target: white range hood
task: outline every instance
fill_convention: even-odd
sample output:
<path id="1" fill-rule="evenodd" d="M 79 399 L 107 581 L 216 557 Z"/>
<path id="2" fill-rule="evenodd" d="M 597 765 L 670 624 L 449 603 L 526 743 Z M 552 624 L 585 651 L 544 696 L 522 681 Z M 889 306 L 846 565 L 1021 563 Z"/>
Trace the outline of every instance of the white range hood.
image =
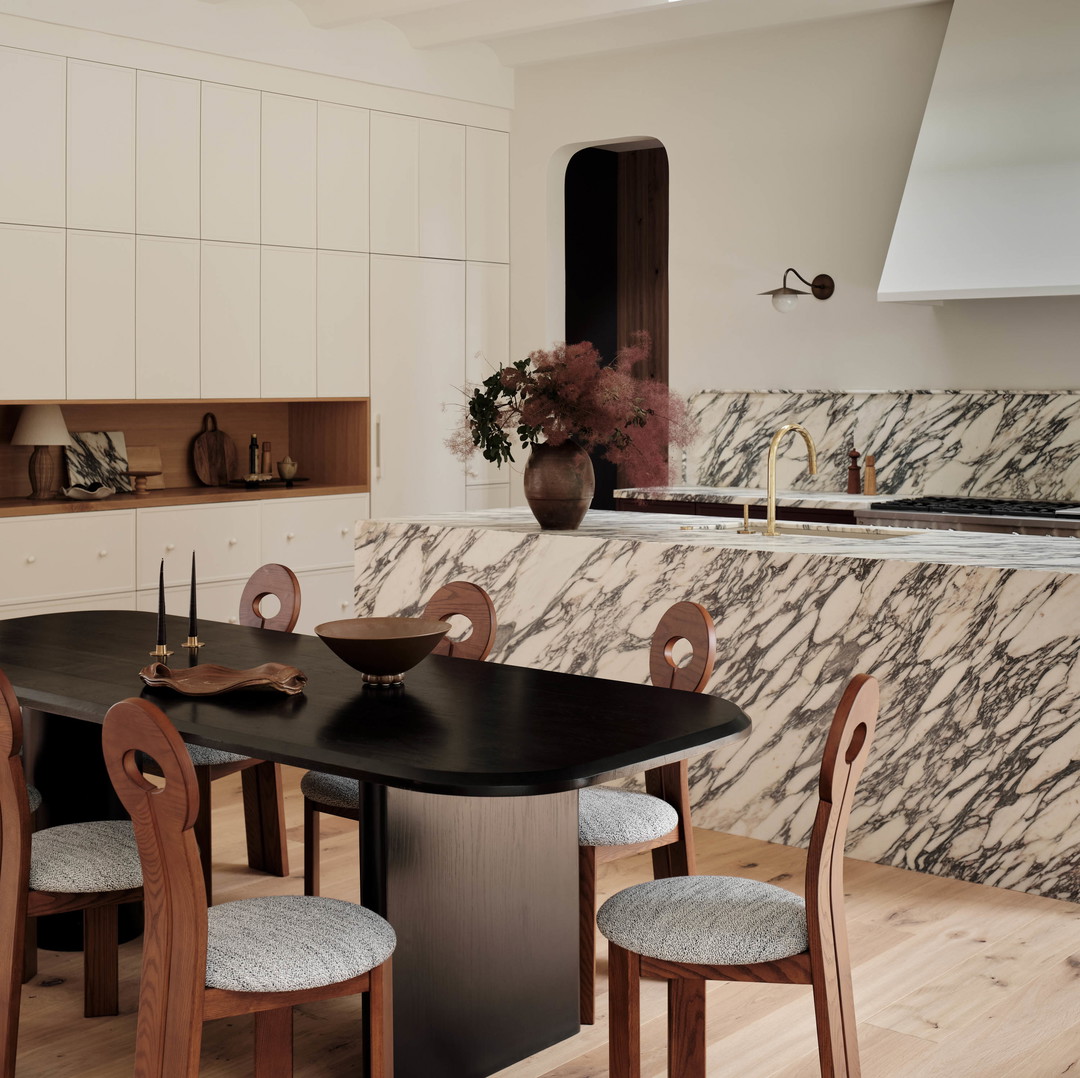
<path id="1" fill-rule="evenodd" d="M 902 301 L 1080 294 L 1080 0 L 954 0 L 954 5 L 878 291 L 879 301 Z"/>

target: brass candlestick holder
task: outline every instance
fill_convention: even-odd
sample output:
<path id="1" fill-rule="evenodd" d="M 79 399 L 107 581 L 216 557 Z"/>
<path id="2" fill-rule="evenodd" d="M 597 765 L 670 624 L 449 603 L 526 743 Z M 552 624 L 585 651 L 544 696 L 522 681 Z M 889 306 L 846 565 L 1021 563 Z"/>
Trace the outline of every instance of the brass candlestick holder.
<path id="1" fill-rule="evenodd" d="M 159 661 L 163 661 L 173 654 L 173 652 L 168 650 L 165 644 L 158 644 L 153 651 L 148 654 Z"/>
<path id="2" fill-rule="evenodd" d="M 182 646 L 187 649 L 196 650 L 206 645 L 205 642 L 201 642 L 197 636 L 188 636 Z"/>

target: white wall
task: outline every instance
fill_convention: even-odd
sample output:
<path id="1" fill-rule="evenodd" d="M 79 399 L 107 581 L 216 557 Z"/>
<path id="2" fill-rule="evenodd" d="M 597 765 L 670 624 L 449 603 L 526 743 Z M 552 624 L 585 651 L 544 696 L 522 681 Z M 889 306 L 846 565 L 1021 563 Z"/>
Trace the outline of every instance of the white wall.
<path id="1" fill-rule="evenodd" d="M 679 388 L 1064 388 L 1077 386 L 1075 339 L 1080 320 L 1080 297 L 953 301 L 940 307 L 877 303 L 876 290 L 949 14 L 949 4 L 934 5 L 721 37 L 634 53 L 518 69 L 511 159 L 512 343 L 518 356 L 561 336 L 561 188 L 564 163 L 576 147 L 647 135 L 663 141 L 670 160 L 670 358 L 672 383 Z M 836 294 L 825 303 L 804 297 L 795 312 L 779 316 L 760 292 L 778 286 L 787 265 L 809 277 L 825 271 L 836 279 Z"/>

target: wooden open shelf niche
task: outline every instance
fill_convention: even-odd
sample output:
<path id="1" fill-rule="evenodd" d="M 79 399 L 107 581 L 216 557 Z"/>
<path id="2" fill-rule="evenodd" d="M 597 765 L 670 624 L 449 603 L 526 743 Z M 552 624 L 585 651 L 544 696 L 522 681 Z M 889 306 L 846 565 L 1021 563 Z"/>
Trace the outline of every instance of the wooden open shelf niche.
<path id="1" fill-rule="evenodd" d="M 369 492 L 369 402 L 365 399 L 279 401 L 258 400 L 112 401 L 63 401 L 59 402 L 69 431 L 123 431 L 127 446 L 158 446 L 161 452 L 164 488 L 142 495 L 118 494 L 100 501 L 51 500 L 30 502 L 29 495 L 28 463 L 32 448 L 10 445 L 22 404 L 0 404 L 0 516 L 30 515 L 139 508 L 155 506 Z M 235 441 L 240 470 L 245 473 L 250 434 L 271 443 L 274 463 L 291 455 L 308 481 L 287 489 L 278 486 L 252 491 L 239 487 L 207 487 L 200 483 L 193 469 L 192 446 L 207 412 L 214 412 L 218 427 Z"/>

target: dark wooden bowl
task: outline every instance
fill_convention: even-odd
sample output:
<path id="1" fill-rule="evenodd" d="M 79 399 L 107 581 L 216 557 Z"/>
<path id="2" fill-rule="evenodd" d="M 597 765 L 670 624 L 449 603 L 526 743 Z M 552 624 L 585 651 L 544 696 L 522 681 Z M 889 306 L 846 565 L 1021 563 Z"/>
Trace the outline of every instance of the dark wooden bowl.
<path id="1" fill-rule="evenodd" d="M 365 682 L 373 684 L 397 684 L 404 680 L 404 673 L 426 657 L 451 627 L 449 622 L 431 619 L 398 617 L 369 617 L 338 620 L 316 626 L 314 632 L 344 662 L 361 673 Z"/>

